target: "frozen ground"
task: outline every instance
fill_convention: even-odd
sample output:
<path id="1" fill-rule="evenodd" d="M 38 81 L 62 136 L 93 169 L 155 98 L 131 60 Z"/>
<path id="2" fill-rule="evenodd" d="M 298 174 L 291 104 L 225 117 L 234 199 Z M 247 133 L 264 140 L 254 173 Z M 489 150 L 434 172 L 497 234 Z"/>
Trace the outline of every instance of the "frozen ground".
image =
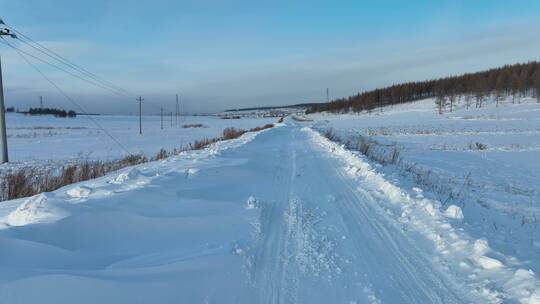
<path id="1" fill-rule="evenodd" d="M 327 140 L 301 123 L 288 121 L 286 125 L 217 144 L 209 148 L 134 167 L 91 181 L 65 187 L 51 193 L 0 204 L 0 300 L 7 303 L 533 303 L 540 303 L 540 286 L 536 274 L 514 259 L 492 248 L 485 238 L 470 235 L 460 221 L 460 207 L 442 209 L 441 202 L 401 188 L 381 174 L 363 157 Z"/>

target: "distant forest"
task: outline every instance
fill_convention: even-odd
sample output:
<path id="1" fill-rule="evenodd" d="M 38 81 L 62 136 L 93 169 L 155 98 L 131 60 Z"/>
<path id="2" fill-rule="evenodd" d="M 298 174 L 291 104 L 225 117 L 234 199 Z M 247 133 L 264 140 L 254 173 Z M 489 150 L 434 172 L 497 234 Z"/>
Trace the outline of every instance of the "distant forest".
<path id="1" fill-rule="evenodd" d="M 535 61 L 529 63 L 510 65 L 481 72 L 467 74 L 426 81 L 405 83 L 361 93 L 356 95 L 313 106 L 306 113 L 327 111 L 337 113 L 372 111 L 377 108 L 381 109 L 385 106 L 406 103 L 428 98 L 435 98 L 438 109 L 441 114 L 445 111 L 452 111 L 458 98 L 465 100 L 467 107 L 472 106 L 473 100 L 475 107 L 481 108 L 484 102 L 490 97 L 494 97 L 498 106 L 500 101 L 511 96 L 513 103 L 519 103 L 523 97 L 535 96 L 540 104 L 540 63 Z"/>
<path id="2" fill-rule="evenodd" d="M 74 117 L 77 115 L 75 111 L 71 110 L 67 111 L 62 109 L 48 108 L 30 108 L 26 114 L 33 115 L 53 115 L 57 117 Z"/>

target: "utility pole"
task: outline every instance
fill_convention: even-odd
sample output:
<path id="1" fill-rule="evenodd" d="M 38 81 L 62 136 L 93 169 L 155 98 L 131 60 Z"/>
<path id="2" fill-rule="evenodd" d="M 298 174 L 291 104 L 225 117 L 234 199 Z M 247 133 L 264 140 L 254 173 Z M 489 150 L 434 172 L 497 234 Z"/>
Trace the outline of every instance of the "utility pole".
<path id="1" fill-rule="evenodd" d="M 40 96 L 40 109 L 43 109 L 43 96 Z"/>
<path id="2" fill-rule="evenodd" d="M 326 91 L 326 102 L 329 103 L 329 88 L 327 88 Z"/>
<path id="3" fill-rule="evenodd" d="M 173 112 L 170 112 L 170 119 L 171 127 L 173 127 Z"/>
<path id="4" fill-rule="evenodd" d="M 175 108 L 176 112 L 176 126 L 178 126 L 178 122 L 179 106 L 179 97 L 177 93 L 176 95 L 176 110 Z"/>
<path id="5" fill-rule="evenodd" d="M 2 79 L 1 58 L 0 61 L 0 139 L 2 146 L 2 154 L 1 163 L 7 163 L 9 160 L 8 156 L 7 135 L 6 131 L 5 108 L 4 103 L 3 84 Z M 17 38 L 16 34 L 12 34 L 10 30 L 6 28 L 0 30 L 0 37 L 7 36 L 13 38 Z M 4 25 L 4 23 L 0 18 L 0 25 Z"/>
<path id="6" fill-rule="evenodd" d="M 142 102 L 144 99 L 140 96 L 136 99 L 139 103 L 139 133 L 142 134 Z"/>
<path id="7" fill-rule="evenodd" d="M 161 128 L 163 131 L 163 107 L 161 107 Z"/>
<path id="8" fill-rule="evenodd" d="M 2 156 L 1 163 L 7 163 L 8 161 L 8 157 L 7 136 L 6 129 L 5 112 L 4 101 L 3 86 L 2 77 L 1 62 L 1 58 L 0 60 L 0 127 L 1 129 L 0 134 L 2 145 Z"/>

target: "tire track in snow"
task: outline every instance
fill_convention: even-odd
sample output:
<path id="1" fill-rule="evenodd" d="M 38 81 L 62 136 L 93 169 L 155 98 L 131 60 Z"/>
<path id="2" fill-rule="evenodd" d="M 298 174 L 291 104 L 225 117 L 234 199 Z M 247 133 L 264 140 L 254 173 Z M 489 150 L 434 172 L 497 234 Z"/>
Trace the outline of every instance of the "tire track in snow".
<path id="1" fill-rule="evenodd" d="M 457 294 L 458 286 L 432 269 L 430 264 L 416 245 L 374 209 L 369 207 L 373 200 L 368 193 L 359 193 L 337 167 L 337 163 L 309 141 L 308 134 L 295 127 L 288 129 L 277 154 L 277 161 L 272 177 L 273 201 L 262 204 L 260 218 L 261 224 L 260 237 L 256 246 L 252 270 L 253 286 L 258 303 L 302 303 L 338 300 L 347 303 L 398 303 L 469 303 L 463 293 Z M 341 244 L 337 244 L 338 237 L 342 237 Z M 336 199 L 327 200 L 328 196 Z"/>
<path id="2" fill-rule="evenodd" d="M 458 289 L 456 285 L 449 282 L 431 268 L 431 264 L 420 254 L 422 250 L 409 241 L 406 236 L 397 229 L 393 229 L 392 224 L 386 222 L 383 215 L 379 215 L 375 208 L 370 208 L 365 204 L 374 202 L 367 192 L 357 192 L 347 181 L 345 176 L 338 174 L 342 176 L 339 180 L 341 187 L 345 186 L 347 190 L 342 192 L 343 196 L 337 203 L 337 208 L 350 235 L 350 239 L 361 259 L 366 259 L 370 261 L 368 268 L 378 265 L 379 269 L 388 268 L 390 274 L 399 274 L 401 278 L 393 277 L 388 282 L 395 287 L 394 291 L 400 299 L 407 303 L 464 303 L 468 302 L 454 291 Z M 372 247 L 366 255 L 366 241 Z"/>
<path id="3" fill-rule="evenodd" d="M 261 232 L 260 239 L 257 245 L 252 277 L 255 279 L 254 286 L 258 294 L 258 303 L 281 303 L 295 299 L 296 289 L 294 284 L 298 281 L 294 278 L 294 271 L 289 270 L 290 259 L 288 257 L 291 253 L 287 252 L 288 248 L 288 230 L 284 221 L 285 213 L 291 201 L 293 189 L 293 181 L 296 174 L 296 153 L 294 145 L 294 131 L 290 135 L 292 138 L 288 142 L 287 147 L 280 147 L 279 152 L 280 156 L 278 159 L 292 160 L 285 162 L 277 162 L 272 181 L 272 186 L 274 193 L 275 201 L 269 202 L 262 205 L 261 216 Z"/>

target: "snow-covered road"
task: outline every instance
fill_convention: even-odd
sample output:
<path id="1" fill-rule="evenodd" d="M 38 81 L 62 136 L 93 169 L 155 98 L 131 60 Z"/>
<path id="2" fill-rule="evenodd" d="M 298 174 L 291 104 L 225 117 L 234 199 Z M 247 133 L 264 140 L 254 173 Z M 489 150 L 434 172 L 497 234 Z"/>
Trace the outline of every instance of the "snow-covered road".
<path id="1" fill-rule="evenodd" d="M 375 303 L 379 302 L 396 303 L 466 303 L 467 295 L 460 292 L 457 283 L 434 271 L 421 250 L 372 206 L 373 199 L 366 193 L 360 193 L 355 190 L 350 178 L 339 173 L 341 165 L 309 140 L 309 134 L 297 128 L 282 128 L 265 141 L 266 152 L 260 162 L 266 164 L 265 171 L 272 172 L 272 180 L 266 179 L 261 183 L 269 186 L 267 193 L 254 193 L 262 202 L 260 239 L 254 247 L 255 257 L 252 264 L 253 280 L 258 303 Z"/>
<path id="2" fill-rule="evenodd" d="M 211 151 L 200 152 L 134 168 L 87 183 L 72 186 L 25 201 L 7 202 L 0 210 L 0 259 L 0 303 L 473 303 L 535 301 L 536 277 L 511 269 L 489 254 L 488 245 L 471 239 L 456 229 L 425 201 L 389 191 L 387 184 L 367 168 L 352 167 L 348 159 L 336 151 L 340 146 L 327 142 L 312 130 L 291 123 L 256 134 L 248 134 L 235 143 L 225 143 Z M 426 219 L 414 209 L 421 204 L 430 217 Z M 362 184 L 362 174 L 372 174 L 369 183 Z M 433 240 L 429 233 L 434 233 L 442 239 Z"/>

